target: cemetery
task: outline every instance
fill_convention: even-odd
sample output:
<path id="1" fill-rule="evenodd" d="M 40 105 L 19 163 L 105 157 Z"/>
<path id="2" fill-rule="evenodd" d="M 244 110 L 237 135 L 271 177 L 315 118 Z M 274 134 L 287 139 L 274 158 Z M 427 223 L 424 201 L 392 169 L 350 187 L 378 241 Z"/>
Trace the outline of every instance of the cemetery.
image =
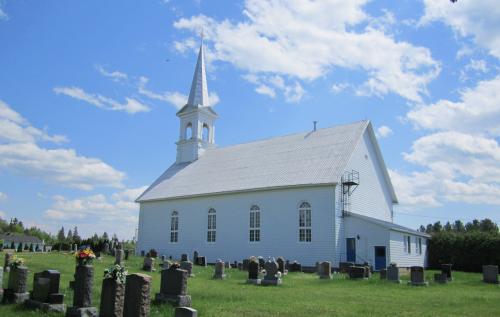
<path id="1" fill-rule="evenodd" d="M 0 267 L 0 280 L 4 280 L 0 293 L 3 299 L 0 309 L 0 316 L 160 316 L 353 316 L 387 316 L 394 312 L 401 312 L 404 305 L 405 316 L 492 316 L 500 312 L 500 288 L 498 284 L 498 266 L 485 265 L 482 273 L 468 273 L 453 271 L 452 264 L 443 264 L 441 270 L 428 270 L 421 267 L 399 268 L 393 263 L 382 272 L 367 273 L 371 269 L 360 265 L 347 265 L 342 273 L 336 272 L 328 261 L 319 261 L 315 273 L 304 273 L 300 264 L 292 259 L 254 257 L 231 263 L 220 260 L 215 263 L 206 263 L 202 255 L 194 257 L 192 263 L 187 255 L 179 259 L 171 259 L 168 255 L 139 256 L 123 250 L 114 254 L 101 252 L 101 258 L 95 258 L 89 250 L 75 261 L 75 256 L 73 252 L 23 253 L 21 258 L 0 252 L 0 258 L 8 260 L 7 269 Z M 71 280 L 73 288 L 68 288 Z"/>

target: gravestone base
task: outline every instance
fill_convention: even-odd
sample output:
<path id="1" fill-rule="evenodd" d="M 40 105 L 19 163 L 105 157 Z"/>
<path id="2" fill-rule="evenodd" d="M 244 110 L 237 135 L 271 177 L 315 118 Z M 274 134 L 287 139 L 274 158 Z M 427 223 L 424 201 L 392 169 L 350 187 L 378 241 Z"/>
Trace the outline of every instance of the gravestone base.
<path id="1" fill-rule="evenodd" d="M 73 307 L 69 307 L 66 311 L 66 317 L 98 317 L 98 311 L 96 307 L 85 307 L 79 308 Z"/>
<path id="2" fill-rule="evenodd" d="M 24 303 L 27 308 L 34 309 L 38 309 L 43 312 L 45 313 L 54 312 L 61 313 L 65 313 L 66 309 L 66 305 L 64 304 L 53 304 L 40 302 L 32 299 L 28 299 L 28 300 L 24 302 Z"/>
<path id="3" fill-rule="evenodd" d="M 247 284 L 249 284 L 260 285 L 261 283 L 261 279 L 247 279 Z"/>
<path id="4" fill-rule="evenodd" d="M 416 286 L 428 286 L 428 282 L 415 282 L 409 281 L 408 280 L 407 285 Z"/>
<path id="5" fill-rule="evenodd" d="M 191 305 L 191 296 L 189 295 L 171 295 L 167 294 L 157 293 L 155 297 L 155 300 L 160 303 L 168 303 L 174 306 L 190 307 Z"/>
<path id="6" fill-rule="evenodd" d="M 215 276 L 215 274 L 212 278 L 212 279 L 217 280 L 224 280 L 226 278 L 226 274 L 223 274 L 219 276 Z"/>
<path id="7" fill-rule="evenodd" d="M 269 280 L 264 279 L 262 280 L 261 281 L 261 285 L 267 286 L 270 285 L 275 286 L 280 285 L 282 284 L 282 280 L 281 279 Z"/>
<path id="8" fill-rule="evenodd" d="M 435 274 L 434 275 L 434 282 L 441 283 L 441 284 L 445 284 L 449 282 L 449 280 L 446 275 L 446 274 L 441 273 L 437 273 Z"/>
<path id="9" fill-rule="evenodd" d="M 175 308 L 175 317 L 197 317 L 198 315 L 196 310 L 192 308 L 188 307 L 179 307 Z"/>
<path id="10" fill-rule="evenodd" d="M 9 289 L 5 289 L 4 292 L 3 300 L 5 303 L 16 304 L 23 303 L 30 298 L 30 294 L 29 292 L 21 293 L 15 293 L 13 290 Z"/>

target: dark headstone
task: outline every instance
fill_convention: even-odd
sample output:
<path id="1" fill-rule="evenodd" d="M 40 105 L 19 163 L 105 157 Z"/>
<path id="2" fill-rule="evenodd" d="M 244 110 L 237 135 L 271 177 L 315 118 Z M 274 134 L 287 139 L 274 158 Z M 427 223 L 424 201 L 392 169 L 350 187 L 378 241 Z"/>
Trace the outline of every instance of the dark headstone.
<path id="1" fill-rule="evenodd" d="M 197 264 L 198 262 L 198 251 L 194 251 L 193 256 L 193 263 Z"/>
<path id="2" fill-rule="evenodd" d="M 198 315 L 196 310 L 190 307 L 176 307 L 175 310 L 175 317 L 197 317 Z"/>
<path id="3" fill-rule="evenodd" d="M 123 317 L 149 317 L 150 311 L 150 301 L 151 281 L 151 277 L 146 274 L 129 274 L 126 279 L 126 284 L 124 306 L 124 312 Z"/>
<path id="4" fill-rule="evenodd" d="M 206 257 L 204 256 L 198 256 L 198 264 L 199 266 L 203 266 L 206 267 L 207 265 Z"/>
<path id="5" fill-rule="evenodd" d="M 120 249 L 117 249 L 115 252 L 115 265 L 122 265 L 122 262 L 124 258 L 124 250 Z"/>
<path id="6" fill-rule="evenodd" d="M 366 272 L 367 268 L 364 266 L 353 266 L 348 268 L 348 272 L 350 280 L 351 279 L 365 279 L 367 274 Z"/>
<path id="7" fill-rule="evenodd" d="M 242 270 L 248 270 L 250 261 L 249 259 L 244 259 L 242 262 Z"/>
<path id="8" fill-rule="evenodd" d="M 127 260 L 129 259 L 130 251 L 129 249 L 125 249 L 124 252 L 124 259 Z"/>
<path id="9" fill-rule="evenodd" d="M 90 316 L 97 316 L 97 308 L 92 306 L 92 296 L 93 286 L 94 270 L 93 266 L 89 265 L 77 265 L 74 276 L 75 276 L 74 289 L 73 302 L 73 306 L 68 308 L 66 312 L 66 316 L 68 317 L 79 316 L 77 317 Z"/>
<path id="10" fill-rule="evenodd" d="M 494 265 L 483 265 L 483 281 L 486 283 L 499 284 L 498 275 L 498 266 Z"/>
<path id="11" fill-rule="evenodd" d="M 125 284 L 122 283 L 112 278 L 103 279 L 101 296 L 99 316 L 102 317 L 122 317 L 124 308 L 125 288 Z"/>
<path id="12" fill-rule="evenodd" d="M 330 279 L 332 278 L 331 271 L 331 263 L 327 261 L 325 261 L 320 263 L 319 264 L 319 278 L 322 279 Z"/>
<path id="13" fill-rule="evenodd" d="M 263 280 L 261 281 L 261 285 L 280 285 L 282 281 L 281 282 L 281 278 L 278 275 L 280 274 L 278 268 L 278 264 L 273 260 L 268 260 L 265 264 L 266 275 L 265 275 Z"/>
<path id="14" fill-rule="evenodd" d="M 424 272 L 424 268 L 420 266 L 413 266 L 411 267 L 410 276 L 411 280 L 408 283 L 408 285 L 417 286 L 427 286 L 428 284 L 429 283 L 425 282 Z"/>
<path id="15" fill-rule="evenodd" d="M 59 293 L 60 272 L 54 270 L 48 270 L 41 272 L 34 274 L 33 290 L 31 298 L 25 302 L 25 307 L 32 309 L 37 309 L 43 312 L 55 312 L 64 313 L 66 310 L 66 305 L 63 303 L 64 299 L 64 294 Z"/>
<path id="16" fill-rule="evenodd" d="M 143 250 L 141 250 L 141 257 L 144 257 L 145 255 L 145 251 Z"/>
<path id="17" fill-rule="evenodd" d="M 387 268 L 387 280 L 393 282 L 397 283 L 401 283 L 400 276 L 399 268 L 396 266 L 395 266 L 392 265 Z"/>
<path id="18" fill-rule="evenodd" d="M 282 274 L 282 275 L 286 274 L 285 266 L 285 262 L 284 258 L 280 257 L 279 256 L 276 260 L 276 262 L 278 265 L 278 269 Z"/>
<path id="19" fill-rule="evenodd" d="M 441 273 L 446 275 L 446 277 L 448 281 L 452 281 L 453 280 L 452 273 L 452 264 L 442 264 L 441 269 Z"/>
<path id="20" fill-rule="evenodd" d="M 189 261 L 188 256 L 187 254 L 182 254 L 181 257 L 181 262 L 184 261 Z"/>
<path id="21" fill-rule="evenodd" d="M 354 262 L 340 262 L 339 265 L 339 271 L 342 273 L 348 273 L 349 268 L 355 265 Z"/>
<path id="22" fill-rule="evenodd" d="M 302 272 L 302 265 L 296 261 L 294 261 L 291 265 L 290 263 L 289 270 L 292 272 Z"/>
<path id="23" fill-rule="evenodd" d="M 169 303 L 175 306 L 182 306 L 191 307 L 191 297 L 187 293 L 188 272 L 184 270 L 179 269 L 173 265 L 170 269 L 161 271 L 161 277 L 160 292 L 156 294 L 155 298 L 157 302 L 165 303 Z"/>
<path id="24" fill-rule="evenodd" d="M 48 300 L 50 292 L 50 278 L 39 277 L 34 279 L 32 298 L 34 300 L 41 302 L 48 302 Z"/>

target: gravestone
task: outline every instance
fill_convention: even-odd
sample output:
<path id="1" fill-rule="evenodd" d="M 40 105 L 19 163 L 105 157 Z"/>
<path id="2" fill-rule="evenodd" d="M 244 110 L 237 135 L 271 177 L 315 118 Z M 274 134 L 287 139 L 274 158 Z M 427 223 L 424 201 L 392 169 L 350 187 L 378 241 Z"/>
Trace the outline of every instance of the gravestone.
<path id="1" fill-rule="evenodd" d="M 441 273 L 445 275 L 448 281 L 452 281 L 453 280 L 452 273 L 452 264 L 442 264 L 441 269 Z"/>
<path id="2" fill-rule="evenodd" d="M 259 278 L 259 264 L 256 258 L 253 258 L 249 260 L 248 269 L 248 276 L 247 283 L 252 284 L 260 284 L 261 282 L 261 280 Z"/>
<path id="3" fill-rule="evenodd" d="M 339 262 L 339 271 L 342 273 L 348 273 L 349 268 L 356 265 L 355 264 L 354 262 Z"/>
<path id="4" fill-rule="evenodd" d="M 3 284 L 3 276 L 4 268 L 2 267 L 0 267 L 0 303 L 2 303 L 4 295 L 4 290 L 2 286 Z"/>
<path id="5" fill-rule="evenodd" d="M 285 261 L 283 257 L 278 257 L 276 261 L 278 265 L 278 270 L 283 274 L 281 275 L 285 275 L 287 274 L 287 270 L 285 268 Z"/>
<path id="6" fill-rule="evenodd" d="M 191 307 L 191 296 L 187 294 L 188 282 L 188 272 L 184 270 L 179 269 L 176 265 L 172 265 L 170 269 L 161 271 L 161 277 L 160 292 L 156 294 L 155 298 L 157 302 L 164 303 L 169 303 L 175 306 L 182 306 Z"/>
<path id="7" fill-rule="evenodd" d="M 250 259 L 244 259 L 242 263 L 242 270 L 246 270 L 244 271 L 248 270 L 250 261 Z"/>
<path id="8" fill-rule="evenodd" d="M 115 265 L 122 265 L 122 262 L 124 258 L 124 250 L 120 249 L 117 249 L 115 253 Z"/>
<path id="9" fill-rule="evenodd" d="M 290 264 L 289 268 L 290 272 L 302 272 L 302 268 L 301 264 L 296 261 L 295 261 L 291 264 Z"/>
<path id="10" fill-rule="evenodd" d="M 265 266 L 266 261 L 265 260 L 262 256 L 259 256 L 258 259 L 260 269 L 263 269 Z"/>
<path id="11" fill-rule="evenodd" d="M 182 254 L 181 257 L 181 262 L 185 261 L 189 261 L 188 256 L 187 254 Z"/>
<path id="12" fill-rule="evenodd" d="M 162 262 L 166 260 L 166 255 L 161 255 L 161 260 Z"/>
<path id="13" fill-rule="evenodd" d="M 420 266 L 413 266 L 411 267 L 410 276 L 411 280 L 408 283 L 408 285 L 417 286 L 426 286 L 429 284 L 425 280 L 424 272 L 424 268 Z"/>
<path id="14" fill-rule="evenodd" d="M 401 283 L 400 276 L 399 268 L 395 265 L 390 265 L 387 269 L 387 280 L 391 282 L 400 283 Z"/>
<path id="15" fill-rule="evenodd" d="M 4 290 L 4 300 L 8 303 L 23 303 L 29 299 L 29 293 L 27 289 L 28 283 L 28 268 L 24 266 L 17 266 L 19 267 L 12 268 L 9 274 L 8 283 L 8 288 Z"/>
<path id="16" fill-rule="evenodd" d="M 380 279 L 382 280 L 386 280 L 387 278 L 387 269 L 381 269 L 380 272 Z"/>
<path id="17" fill-rule="evenodd" d="M 266 272 L 266 274 L 262 280 L 261 281 L 261 285 L 280 285 L 282 282 L 281 278 L 277 275 L 279 274 L 278 265 L 275 261 L 270 259 L 266 262 L 264 267 Z"/>
<path id="18" fill-rule="evenodd" d="M 103 246 L 103 252 L 107 254 L 109 253 L 109 247 L 110 249 L 109 244 L 108 242 L 105 242 Z"/>
<path id="19" fill-rule="evenodd" d="M 113 278 L 105 278 L 102 283 L 102 287 L 101 296 L 100 306 L 99 317 L 119 317 L 123 316 L 124 309 L 125 289 L 125 284 Z"/>
<path id="20" fill-rule="evenodd" d="M 130 251 L 129 249 L 125 249 L 124 252 L 124 260 L 127 261 L 129 259 Z"/>
<path id="21" fill-rule="evenodd" d="M 206 257 L 204 256 L 198 256 L 198 265 L 201 266 L 206 267 L 207 265 Z"/>
<path id="22" fill-rule="evenodd" d="M 143 264 L 143 268 L 141 268 L 145 271 L 150 272 L 154 271 L 154 263 L 155 259 L 151 257 L 144 257 Z"/>
<path id="23" fill-rule="evenodd" d="M 353 266 L 348 268 L 348 272 L 350 280 L 351 279 L 366 279 L 367 272 L 366 274 L 366 272 L 367 268 L 364 266 Z"/>
<path id="24" fill-rule="evenodd" d="M 68 308 L 66 312 L 67 317 L 84 317 L 96 316 L 98 315 L 97 308 L 92 306 L 92 295 L 93 287 L 94 271 L 94 267 L 90 265 L 76 265 L 75 276 L 73 302 L 73 306 Z"/>
<path id="25" fill-rule="evenodd" d="M 143 250 L 141 250 L 141 257 L 144 257 L 145 255 L 145 251 Z"/>
<path id="26" fill-rule="evenodd" d="M 180 263 L 180 268 L 188 272 L 188 277 L 194 277 L 193 273 L 192 275 L 193 263 L 189 261 L 183 261 L 181 262 Z"/>
<path id="27" fill-rule="evenodd" d="M 173 263 L 168 260 L 164 260 L 166 261 L 162 262 L 160 266 L 161 266 L 161 270 L 168 269 L 169 269 L 172 264 Z"/>
<path id="28" fill-rule="evenodd" d="M 125 292 L 124 309 L 123 317 L 149 317 L 150 313 L 150 303 L 151 281 L 151 276 L 144 274 L 137 273 L 133 274 L 127 275 L 126 280 Z"/>
<path id="29" fill-rule="evenodd" d="M 219 259 L 219 260 L 216 261 L 215 266 L 215 271 L 213 277 L 213 279 L 225 279 L 226 275 L 224 274 L 225 270 L 225 263 Z"/>
<path id="30" fill-rule="evenodd" d="M 446 273 L 435 273 L 434 276 L 434 282 L 444 284 L 448 283 L 449 280 L 448 279 Z"/>
<path id="31" fill-rule="evenodd" d="M 34 274 L 33 291 L 30 299 L 25 302 L 25 306 L 34 309 L 38 309 L 44 312 L 57 312 L 64 313 L 66 310 L 66 305 L 63 303 L 65 294 L 59 293 L 60 273 L 56 270 L 47 270 L 45 271 Z"/>
<path id="32" fill-rule="evenodd" d="M 193 254 L 193 263 L 197 264 L 198 262 L 198 251 L 194 251 Z"/>
<path id="33" fill-rule="evenodd" d="M 322 261 L 324 262 L 319 263 L 319 278 L 322 279 L 330 279 L 332 278 L 331 269 L 331 263 L 327 261 Z"/>
<path id="34" fill-rule="evenodd" d="M 176 307 L 175 310 L 175 317 L 197 317 L 198 315 L 196 310 L 190 307 Z"/>
<path id="35" fill-rule="evenodd" d="M 4 272 L 8 273 L 9 271 L 10 273 L 10 265 L 12 257 L 13 256 L 12 253 L 5 253 L 4 262 Z"/>
<path id="36" fill-rule="evenodd" d="M 483 265 L 483 281 L 486 283 L 498 284 L 499 283 L 498 276 L 498 266 L 494 265 Z"/>

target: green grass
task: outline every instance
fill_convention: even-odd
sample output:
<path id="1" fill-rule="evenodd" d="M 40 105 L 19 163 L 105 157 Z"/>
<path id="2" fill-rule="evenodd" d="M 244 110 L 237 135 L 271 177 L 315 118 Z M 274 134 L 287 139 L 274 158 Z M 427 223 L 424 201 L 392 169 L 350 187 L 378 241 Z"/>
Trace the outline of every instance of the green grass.
<path id="1" fill-rule="evenodd" d="M 198 310 L 200 316 L 420 316 L 500 316 L 500 286 L 481 283 L 482 274 L 454 272 L 455 281 L 446 285 L 432 283 L 433 271 L 426 271 L 426 278 L 431 284 L 427 287 L 408 287 L 405 282 L 399 285 L 379 280 L 378 274 L 374 274 L 371 280 L 355 281 L 348 280 L 339 275 L 335 275 L 333 280 L 319 280 L 315 274 L 291 273 L 283 278 L 283 284 L 278 287 L 265 287 L 245 284 L 247 273 L 233 269 L 226 270 L 227 280 L 211 280 L 213 267 L 203 268 L 194 266 L 195 277 L 189 279 L 189 293 L 192 297 L 194 308 Z M 65 295 L 65 303 L 70 307 L 72 302 L 72 291 L 67 288 L 74 272 L 74 260 L 72 255 L 54 252 L 50 254 L 23 253 L 21 256 L 25 258 L 30 269 L 30 290 L 34 273 L 48 268 L 61 271 L 61 290 Z M 101 261 L 95 261 L 94 306 L 99 307 L 103 268 L 113 264 L 114 259 L 108 256 Z M 0 305 L 0 317 L 39 316 L 38 312 L 25 310 L 19 305 Z M 151 316 L 173 316 L 173 308 L 168 305 L 153 305 L 151 307 Z M 128 272 L 139 272 L 142 265 L 142 257 L 133 257 L 127 262 Z M 153 272 L 152 298 L 159 290 L 160 276 L 159 272 Z M 8 273 L 4 275 L 4 285 L 7 284 Z M 3 262 L 4 255 L 0 252 L 0 258 Z"/>

